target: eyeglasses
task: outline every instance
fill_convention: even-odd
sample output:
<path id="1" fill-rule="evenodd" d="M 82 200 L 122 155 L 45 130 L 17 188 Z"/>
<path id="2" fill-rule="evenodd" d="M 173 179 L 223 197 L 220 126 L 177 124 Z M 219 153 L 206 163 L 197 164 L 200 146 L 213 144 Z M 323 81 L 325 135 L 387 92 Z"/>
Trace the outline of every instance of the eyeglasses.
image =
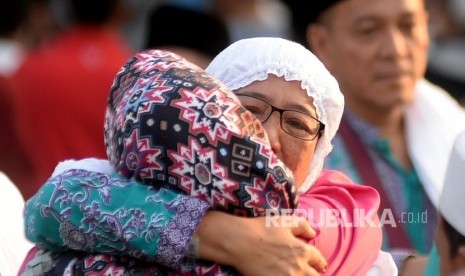
<path id="1" fill-rule="evenodd" d="M 268 120 L 272 113 L 276 111 L 280 113 L 280 128 L 286 133 L 296 138 L 307 141 L 312 141 L 317 137 L 321 136 L 325 129 L 325 125 L 317 119 L 308 114 L 294 110 L 287 110 L 278 108 L 265 101 L 264 100 L 253 96 L 241 94 L 237 94 L 243 106 L 248 110 L 253 113 L 255 117 L 264 123 Z"/>

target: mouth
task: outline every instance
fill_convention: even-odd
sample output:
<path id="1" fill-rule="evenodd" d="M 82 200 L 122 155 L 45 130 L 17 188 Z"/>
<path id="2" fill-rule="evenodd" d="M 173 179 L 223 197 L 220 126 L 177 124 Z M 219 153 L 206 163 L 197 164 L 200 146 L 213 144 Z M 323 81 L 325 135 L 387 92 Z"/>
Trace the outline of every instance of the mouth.
<path id="1" fill-rule="evenodd" d="M 410 74 L 408 72 L 404 71 L 399 71 L 395 72 L 389 72 L 379 73 L 375 75 L 375 80 L 377 81 L 394 83 L 396 82 L 400 82 L 409 77 L 410 77 Z"/>

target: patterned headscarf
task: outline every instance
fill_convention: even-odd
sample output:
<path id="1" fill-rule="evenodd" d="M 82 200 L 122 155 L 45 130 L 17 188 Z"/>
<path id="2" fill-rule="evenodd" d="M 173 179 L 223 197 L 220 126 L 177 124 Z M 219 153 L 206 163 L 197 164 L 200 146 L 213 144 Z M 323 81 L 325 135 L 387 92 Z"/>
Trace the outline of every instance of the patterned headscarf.
<path id="1" fill-rule="evenodd" d="M 297 203 L 297 191 L 290 173 L 273 153 L 260 122 L 248 111 L 241 106 L 236 96 L 221 83 L 208 75 L 202 69 L 171 52 L 156 50 L 137 53 L 118 73 L 113 83 L 106 112 L 105 125 L 105 141 L 110 162 L 119 174 L 159 188 L 165 187 L 198 197 L 210 203 L 214 209 L 221 209 L 235 214 L 252 216 L 265 214 L 265 209 L 295 208 Z"/>
<path id="2" fill-rule="evenodd" d="M 344 99 L 336 80 L 319 60 L 316 56 L 300 44 L 285 39 L 268 37 L 259 37 L 240 40 L 232 44 L 215 57 L 205 71 L 220 80 L 229 88 L 234 91 L 244 87 L 256 81 L 262 81 L 267 79 L 269 74 L 284 78 L 288 81 L 301 81 L 301 86 L 313 100 L 319 120 L 325 124 L 325 131 L 318 141 L 312 161 L 309 167 L 308 174 L 304 182 L 298 190 L 302 193 L 307 191 L 313 184 L 322 171 L 324 159 L 332 149 L 331 141 L 335 135 L 340 123 L 344 106 Z"/>

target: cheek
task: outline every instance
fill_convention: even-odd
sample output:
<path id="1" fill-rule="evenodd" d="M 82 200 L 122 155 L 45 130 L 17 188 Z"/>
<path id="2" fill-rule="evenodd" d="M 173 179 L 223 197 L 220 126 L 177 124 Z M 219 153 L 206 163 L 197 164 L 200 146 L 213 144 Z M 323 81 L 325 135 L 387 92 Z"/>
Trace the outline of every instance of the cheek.
<path id="1" fill-rule="evenodd" d="M 427 50 L 427 46 L 419 46 L 421 47 L 417 47 L 414 51 L 414 73 L 416 74 L 415 78 L 419 78 L 423 77 L 426 71 L 427 63 L 427 55 L 428 57 Z"/>
<path id="2" fill-rule="evenodd" d="M 428 32 L 426 28 L 419 30 L 419 34 L 416 35 L 415 38 L 411 43 L 410 50 L 412 54 L 413 71 L 415 75 L 414 77 L 416 82 L 419 78 L 423 77 L 426 71 L 428 59 L 428 51 L 429 43 Z"/>
<path id="3" fill-rule="evenodd" d="M 293 172 L 295 180 L 297 185 L 300 186 L 303 182 L 308 173 L 308 169 L 312 160 L 314 153 L 315 147 L 315 143 L 306 142 L 306 143 L 294 142 L 289 141 L 284 147 L 282 152 L 284 153 L 283 157 L 285 165 Z"/>
<path id="4" fill-rule="evenodd" d="M 364 97 L 371 95 L 375 93 L 367 93 L 365 92 L 371 84 L 371 74 L 369 73 L 373 71 L 373 59 L 366 56 L 358 58 L 358 53 L 347 53 L 348 58 L 344 59 L 346 60 L 343 65 L 339 65 L 339 68 L 333 72 L 332 72 L 338 81 L 344 93 L 351 93 L 355 94 L 359 93 Z M 357 64 L 357 66 L 353 66 L 353 64 Z M 357 81 L 353 81 L 355 78 Z"/>

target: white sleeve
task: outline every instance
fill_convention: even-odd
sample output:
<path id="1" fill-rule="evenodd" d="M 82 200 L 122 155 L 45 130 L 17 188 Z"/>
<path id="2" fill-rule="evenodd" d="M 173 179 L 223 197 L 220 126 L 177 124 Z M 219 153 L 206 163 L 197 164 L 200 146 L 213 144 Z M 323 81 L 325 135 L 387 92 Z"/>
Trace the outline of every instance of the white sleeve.
<path id="1" fill-rule="evenodd" d="M 382 251 L 379 251 L 378 257 L 373 265 L 367 273 L 366 276 L 394 276 L 398 275 L 398 270 L 392 257 L 390 253 Z"/>
<path id="2" fill-rule="evenodd" d="M 16 275 L 27 253 L 33 246 L 25 237 L 23 212 L 24 206 L 24 200 L 18 189 L 4 173 L 0 172 L 0 220 L 1 224 L 0 231 L 0 275 Z"/>

